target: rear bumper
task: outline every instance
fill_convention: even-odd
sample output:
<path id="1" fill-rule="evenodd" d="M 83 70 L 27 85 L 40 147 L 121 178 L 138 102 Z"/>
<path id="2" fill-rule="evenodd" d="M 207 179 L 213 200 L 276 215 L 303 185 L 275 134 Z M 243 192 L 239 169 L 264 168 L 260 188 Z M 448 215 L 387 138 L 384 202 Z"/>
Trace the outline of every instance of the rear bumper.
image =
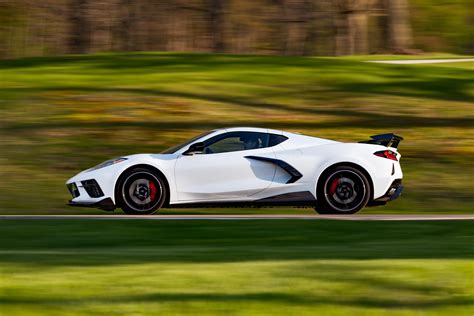
<path id="1" fill-rule="evenodd" d="M 76 202 L 71 200 L 68 204 L 69 206 L 80 207 L 98 208 L 104 210 L 109 211 L 113 211 L 116 207 L 114 203 L 111 198 L 106 198 L 96 202 Z"/>
<path id="2" fill-rule="evenodd" d="M 384 205 L 388 202 L 396 199 L 402 194 L 404 187 L 402 184 L 402 180 L 401 179 L 397 179 L 392 182 L 392 183 L 386 193 L 382 196 L 368 203 L 368 206 L 373 206 Z"/>

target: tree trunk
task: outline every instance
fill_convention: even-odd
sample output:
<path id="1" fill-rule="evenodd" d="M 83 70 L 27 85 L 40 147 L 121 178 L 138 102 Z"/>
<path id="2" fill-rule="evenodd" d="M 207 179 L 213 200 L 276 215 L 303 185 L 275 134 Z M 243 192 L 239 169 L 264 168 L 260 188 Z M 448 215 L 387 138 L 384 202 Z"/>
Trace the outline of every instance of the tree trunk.
<path id="1" fill-rule="evenodd" d="M 315 3 L 311 0 L 305 0 L 304 5 L 306 12 L 306 31 L 304 39 L 303 55 L 308 56 L 314 54 L 314 48 L 316 44 L 317 36 L 316 32 L 317 32 L 316 20 Z"/>
<path id="2" fill-rule="evenodd" d="M 69 10 L 70 16 L 70 27 L 69 48 L 70 53 L 86 53 L 88 49 L 90 41 L 89 27 L 87 17 L 87 0 L 70 0 L 70 6 Z"/>
<path id="3" fill-rule="evenodd" d="M 288 49 L 289 31 L 288 20 L 288 13 L 287 0 L 273 0 L 278 6 L 279 17 L 277 17 L 278 33 L 276 37 L 277 43 L 277 49 L 281 55 L 288 55 Z"/>
<path id="4" fill-rule="evenodd" d="M 212 51 L 217 52 L 225 52 L 224 29 L 224 12 L 225 0 L 209 0 L 209 19 L 210 27 L 209 29 L 211 41 L 211 47 Z"/>
<path id="5" fill-rule="evenodd" d="M 119 29 L 118 28 L 118 33 L 121 50 L 125 51 L 129 51 L 133 50 L 134 46 L 132 42 L 132 30 L 135 19 L 135 12 L 134 8 L 133 1 L 129 0 L 122 0 L 117 4 L 121 7 L 119 8 L 120 12 L 120 21 L 118 25 Z"/>
<path id="6" fill-rule="evenodd" d="M 408 0 L 388 0 L 388 23 L 389 47 L 392 52 L 397 53 L 407 53 L 412 45 L 412 37 L 409 19 Z"/>
<path id="7" fill-rule="evenodd" d="M 340 0 L 335 2 L 335 7 L 333 19 L 334 27 L 334 36 L 335 46 L 334 55 L 338 56 L 345 55 L 349 54 L 351 50 L 351 36 L 352 32 L 351 28 L 351 24 L 349 20 L 350 11 L 345 0 Z"/>

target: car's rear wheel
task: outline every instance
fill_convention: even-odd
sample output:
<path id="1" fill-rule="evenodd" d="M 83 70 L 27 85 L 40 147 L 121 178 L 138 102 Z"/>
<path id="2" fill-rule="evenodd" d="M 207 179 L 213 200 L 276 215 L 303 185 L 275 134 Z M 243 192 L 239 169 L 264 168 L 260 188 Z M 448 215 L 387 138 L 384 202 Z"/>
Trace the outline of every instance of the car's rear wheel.
<path id="1" fill-rule="evenodd" d="M 161 175 L 150 169 L 146 168 L 133 168 L 135 169 L 128 170 L 121 176 L 117 187 L 118 193 L 117 195 L 118 205 L 126 214 L 135 215 L 146 215 L 153 214 L 163 206 L 166 199 L 167 189 L 164 181 Z"/>
<path id="2" fill-rule="evenodd" d="M 339 166 L 324 173 L 317 185 L 317 204 L 316 211 L 321 214 L 353 214 L 365 207 L 371 195 L 371 190 L 369 182 L 366 176 L 358 169 L 348 166 Z"/>

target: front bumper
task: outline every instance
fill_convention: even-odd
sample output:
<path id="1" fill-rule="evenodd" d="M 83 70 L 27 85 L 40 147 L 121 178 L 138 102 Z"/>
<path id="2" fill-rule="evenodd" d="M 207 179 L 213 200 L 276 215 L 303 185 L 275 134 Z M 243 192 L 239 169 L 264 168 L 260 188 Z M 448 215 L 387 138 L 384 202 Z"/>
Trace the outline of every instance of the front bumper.
<path id="1" fill-rule="evenodd" d="M 68 205 L 73 206 L 99 208 L 106 210 L 112 210 L 115 208 L 114 191 L 114 185 L 117 173 L 120 173 L 122 166 L 116 165 L 96 170 L 86 170 L 69 179 L 66 184 L 72 197 L 68 204 Z"/>
<path id="2" fill-rule="evenodd" d="M 80 180 L 68 182 L 66 185 L 72 197 L 72 198 L 67 205 L 74 206 L 84 207 L 99 208 L 105 210 L 114 210 L 115 208 L 114 201 L 109 197 L 105 196 L 98 182 L 94 179 L 83 179 L 85 180 Z"/>
<path id="3" fill-rule="evenodd" d="M 84 202 L 86 201 L 79 202 L 71 200 L 69 201 L 68 205 L 70 206 L 79 207 L 83 207 L 98 208 L 107 211 L 113 211 L 116 207 L 114 203 L 111 198 L 106 198 L 96 202 Z"/>

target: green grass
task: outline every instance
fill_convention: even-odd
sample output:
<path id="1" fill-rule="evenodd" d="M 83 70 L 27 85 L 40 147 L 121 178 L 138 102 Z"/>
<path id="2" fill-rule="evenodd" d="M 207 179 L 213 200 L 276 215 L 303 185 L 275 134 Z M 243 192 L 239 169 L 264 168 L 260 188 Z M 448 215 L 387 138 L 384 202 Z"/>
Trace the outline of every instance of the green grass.
<path id="1" fill-rule="evenodd" d="M 299 132 L 344 141 L 359 141 L 377 133 L 395 132 L 406 137 L 400 147 L 405 177 L 406 192 L 402 198 L 386 207 L 367 209 L 367 213 L 433 212 L 444 213 L 472 213 L 474 206 L 472 193 L 474 189 L 472 159 L 474 152 L 474 62 L 437 65 L 388 65 L 367 63 L 363 61 L 387 56 L 331 58 L 275 57 L 198 54 L 131 53 L 53 57 L 0 61 L 0 200 L 0 213 L 80 213 L 101 211 L 68 209 L 63 205 L 70 199 L 63 183 L 75 173 L 112 157 L 141 152 L 158 152 L 205 130 L 227 126 L 261 126 Z M 269 209 L 261 212 L 311 212 L 297 209 Z M 449 57 L 453 55 L 429 55 L 422 58 Z M 258 212 L 254 210 L 233 210 L 232 212 Z"/>
<path id="2" fill-rule="evenodd" d="M 179 314 L 194 315 L 349 315 L 471 315 L 474 311 L 474 248 L 473 221 L 417 222 L 367 222 L 284 220 L 221 221 L 77 220 L 2 220 L 0 224 L 0 309 L 3 315 L 171 315 Z"/>

